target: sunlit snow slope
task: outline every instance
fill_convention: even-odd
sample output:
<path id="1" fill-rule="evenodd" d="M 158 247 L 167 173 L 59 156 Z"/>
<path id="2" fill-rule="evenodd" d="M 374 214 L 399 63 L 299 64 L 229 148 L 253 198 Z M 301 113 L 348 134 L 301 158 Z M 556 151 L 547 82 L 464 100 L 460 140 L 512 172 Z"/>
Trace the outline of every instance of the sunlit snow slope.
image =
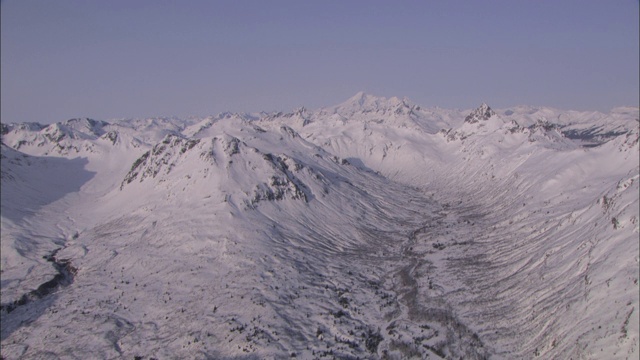
<path id="1" fill-rule="evenodd" d="M 639 220 L 638 108 L 616 108 L 608 114 L 520 106 L 496 111 L 485 104 L 474 110 L 423 108 L 406 99 L 382 98 L 360 93 L 338 106 L 311 111 L 301 107 L 292 113 L 224 114 L 206 118 L 162 118 L 113 121 L 75 119 L 47 126 L 38 124 L 2 124 L 1 264 L 2 268 L 1 354 L 4 359 L 81 358 L 221 358 L 244 359 L 418 358 L 511 359 L 517 358 L 636 359 L 639 355 Z"/>

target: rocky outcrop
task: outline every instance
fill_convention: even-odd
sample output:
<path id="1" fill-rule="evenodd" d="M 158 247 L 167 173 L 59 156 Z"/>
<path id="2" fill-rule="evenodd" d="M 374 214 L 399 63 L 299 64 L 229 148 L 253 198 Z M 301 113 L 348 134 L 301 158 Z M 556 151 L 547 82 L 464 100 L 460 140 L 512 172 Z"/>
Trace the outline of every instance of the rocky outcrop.
<path id="1" fill-rule="evenodd" d="M 485 121 L 497 114 L 486 104 L 482 102 L 482 105 L 476 109 L 467 116 L 464 121 L 472 124 L 477 123 L 480 121 Z"/>

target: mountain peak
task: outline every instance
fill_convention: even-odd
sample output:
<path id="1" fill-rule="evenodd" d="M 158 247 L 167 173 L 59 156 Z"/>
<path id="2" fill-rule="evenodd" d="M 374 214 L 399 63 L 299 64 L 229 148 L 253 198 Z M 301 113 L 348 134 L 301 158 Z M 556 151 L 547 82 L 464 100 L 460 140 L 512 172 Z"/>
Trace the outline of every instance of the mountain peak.
<path id="1" fill-rule="evenodd" d="M 350 98 L 344 103 L 342 104 L 350 104 L 362 106 L 369 102 L 372 102 L 378 99 L 382 99 L 370 94 L 364 92 L 364 91 L 360 91 Z"/>
<path id="2" fill-rule="evenodd" d="M 487 104 L 483 102 L 480 106 L 473 111 L 465 118 L 465 122 L 472 123 L 476 123 L 480 121 L 485 121 L 496 114 Z"/>
<path id="3" fill-rule="evenodd" d="M 392 97 L 390 98 L 372 95 L 361 91 L 343 103 L 334 108 L 337 112 L 342 113 L 369 112 L 373 112 L 389 110 L 397 108 L 399 106 L 411 107 L 409 100 L 405 98 Z"/>

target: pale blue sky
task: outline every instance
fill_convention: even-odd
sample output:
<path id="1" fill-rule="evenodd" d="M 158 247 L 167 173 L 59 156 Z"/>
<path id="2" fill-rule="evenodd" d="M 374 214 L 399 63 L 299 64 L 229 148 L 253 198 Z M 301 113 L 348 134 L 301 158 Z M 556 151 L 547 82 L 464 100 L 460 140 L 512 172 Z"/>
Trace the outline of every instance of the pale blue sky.
<path id="1" fill-rule="evenodd" d="M 3 0 L 1 6 L 1 122 L 37 121 L 47 123 L 78 117 L 105 119 L 128 117 L 208 115 L 226 111 L 287 111 L 302 105 L 314 108 L 338 104 L 361 90 L 375 95 L 407 97 L 423 106 L 469 109 L 484 101 L 496 109 L 521 104 L 550 106 L 567 109 L 608 111 L 612 107 L 624 105 L 639 106 L 639 0 L 439 1 L 287 1 L 95 0 Z"/>

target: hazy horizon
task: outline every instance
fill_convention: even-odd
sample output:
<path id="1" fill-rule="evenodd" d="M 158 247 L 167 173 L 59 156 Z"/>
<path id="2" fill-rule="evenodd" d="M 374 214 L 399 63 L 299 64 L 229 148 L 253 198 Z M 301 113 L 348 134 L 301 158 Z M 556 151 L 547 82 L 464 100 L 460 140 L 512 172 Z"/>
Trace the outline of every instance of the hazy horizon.
<path id="1" fill-rule="evenodd" d="M 203 116 L 226 112 L 288 111 L 300 106 L 316 109 L 339 104 L 360 91 L 383 97 L 406 97 L 422 106 L 468 109 L 485 102 L 496 109 L 522 105 L 554 107 L 560 109 L 608 111 L 619 106 L 638 106 L 639 88 L 638 2 L 565 1 L 561 2 L 517 2 L 509 1 L 424 3 L 415 1 L 391 2 L 330 1 L 319 3 L 287 1 L 259 2 L 193 1 L 162 3 L 150 1 L 122 2 L 36 1 L 2 1 L 1 82 L 1 122 L 32 122 L 50 123 L 78 117 L 101 119 L 164 116 Z"/>

